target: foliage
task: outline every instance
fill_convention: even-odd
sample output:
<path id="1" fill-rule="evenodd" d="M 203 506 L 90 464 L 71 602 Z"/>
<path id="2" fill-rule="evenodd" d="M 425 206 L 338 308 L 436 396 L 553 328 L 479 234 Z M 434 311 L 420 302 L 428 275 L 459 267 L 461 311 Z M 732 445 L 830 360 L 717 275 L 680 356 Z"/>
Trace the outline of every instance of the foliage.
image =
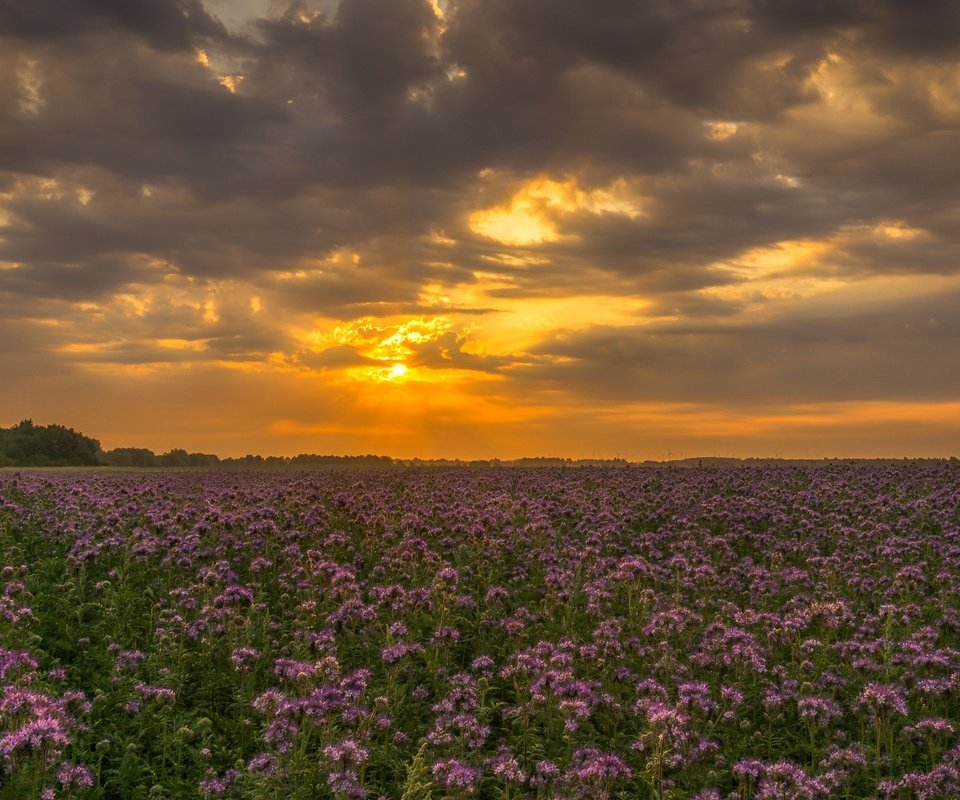
<path id="1" fill-rule="evenodd" d="M 378 470 L 297 473 L 167 472 L 29 472 L 0 474 L 0 799 L 223 798 L 227 800 L 433 800 L 782 799 L 786 800 L 952 798 L 960 796 L 960 509 L 960 467 L 947 462 L 859 467 L 700 469 L 615 468 Z"/>
<path id="2" fill-rule="evenodd" d="M 401 794 L 400 800 L 431 800 L 433 787 L 430 777 L 427 750 L 428 752 L 428 742 L 424 739 L 407 768 L 406 775 Z"/>
<path id="3" fill-rule="evenodd" d="M 89 466 L 103 463 L 100 444 L 97 440 L 87 437 L 72 429 L 59 425 L 36 426 L 29 418 L 9 428 L 0 428 L 0 466 L 38 466 L 43 467 L 66 466 Z"/>

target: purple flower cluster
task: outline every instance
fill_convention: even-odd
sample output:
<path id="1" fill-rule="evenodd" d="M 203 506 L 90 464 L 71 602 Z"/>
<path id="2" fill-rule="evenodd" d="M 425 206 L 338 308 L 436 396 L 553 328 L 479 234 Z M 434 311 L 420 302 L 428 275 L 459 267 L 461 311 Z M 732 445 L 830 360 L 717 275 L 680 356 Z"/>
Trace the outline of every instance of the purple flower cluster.
<path id="1" fill-rule="evenodd" d="M 0 778 L 18 791 L 134 797 L 160 793 L 238 798 L 310 791 L 335 798 L 472 796 L 575 800 L 633 797 L 764 800 L 960 798 L 960 511 L 960 471 L 949 462 L 880 465 L 721 469 L 427 469 L 316 473 L 3 473 L 0 480 L 0 557 Z"/>

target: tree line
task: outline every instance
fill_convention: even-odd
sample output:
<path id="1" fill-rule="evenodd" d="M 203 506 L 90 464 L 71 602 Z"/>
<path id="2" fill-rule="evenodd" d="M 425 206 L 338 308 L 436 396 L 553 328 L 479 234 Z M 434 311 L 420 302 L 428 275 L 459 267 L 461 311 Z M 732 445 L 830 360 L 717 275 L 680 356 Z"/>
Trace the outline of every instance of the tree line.
<path id="1" fill-rule="evenodd" d="M 70 428 L 58 424 L 36 425 L 30 418 L 8 428 L 0 428 L 0 467 L 56 467 L 79 466 L 154 467 L 164 468 L 187 467 L 211 467 L 220 465 L 220 460 L 216 455 L 188 452 L 181 449 L 174 449 L 159 455 L 145 448 L 120 448 L 104 451 L 99 441 Z"/>
<path id="2" fill-rule="evenodd" d="M 130 468 L 166 468 L 279 469 L 301 470 L 333 467 L 378 468 L 402 465 L 390 457 L 373 455 L 345 456 L 302 454 L 292 457 L 248 455 L 238 458 L 220 458 L 214 454 L 191 452 L 178 448 L 159 454 L 145 448 L 127 446 L 104 451 L 99 441 L 70 428 L 58 424 L 36 425 L 29 418 L 9 428 L 0 428 L 0 467 L 39 467 L 106 466 Z"/>
<path id="3" fill-rule="evenodd" d="M 104 463 L 102 449 L 98 440 L 85 436 L 71 428 L 58 425 L 37 426 L 28 418 L 9 428 L 0 428 L 0 466 L 95 466 Z"/>

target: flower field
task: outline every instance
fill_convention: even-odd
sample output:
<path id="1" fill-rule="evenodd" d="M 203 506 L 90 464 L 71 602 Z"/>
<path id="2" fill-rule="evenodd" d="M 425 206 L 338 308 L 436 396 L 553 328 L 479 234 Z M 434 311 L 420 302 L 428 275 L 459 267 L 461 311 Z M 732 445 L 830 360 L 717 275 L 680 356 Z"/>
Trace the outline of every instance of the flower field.
<path id="1" fill-rule="evenodd" d="M 931 462 L 866 467 L 695 469 L 639 468 L 405 470 L 316 473 L 241 473 L 5 472 L 0 480 L 0 799 L 12 798 L 387 798 L 391 800 L 668 798 L 781 800 L 825 798 L 958 798 L 960 788 L 960 466 Z"/>

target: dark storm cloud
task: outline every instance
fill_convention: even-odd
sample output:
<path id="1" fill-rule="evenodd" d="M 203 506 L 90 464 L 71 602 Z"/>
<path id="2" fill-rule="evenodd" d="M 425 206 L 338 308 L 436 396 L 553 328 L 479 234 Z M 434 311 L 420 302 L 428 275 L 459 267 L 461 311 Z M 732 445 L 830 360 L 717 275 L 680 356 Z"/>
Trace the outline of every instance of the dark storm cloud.
<path id="1" fill-rule="evenodd" d="M 34 42 L 83 37 L 105 31 L 118 31 L 141 37 L 154 46 L 163 49 L 183 49 L 191 47 L 200 39 L 208 37 L 228 38 L 225 28 L 207 12 L 200 0 L 67 0 L 28 0 L 0 0 L 0 35 Z"/>
<path id="2" fill-rule="evenodd" d="M 511 373 L 522 386 L 563 389 L 574 395 L 642 402 L 703 401 L 749 405 L 850 400 L 953 400 L 960 390 L 960 295 L 955 290 L 938 296 L 876 302 L 862 308 L 853 297 L 843 308 L 819 309 L 813 304 L 785 312 L 775 319 L 752 323 L 696 322 L 615 328 L 597 327 L 579 332 L 561 333 L 532 350 L 531 355 L 544 360 Z"/>
<path id="3" fill-rule="evenodd" d="M 675 111 L 631 79 L 574 52 L 553 62 L 541 55 L 550 47 L 541 25 L 530 25 L 512 34 L 508 27 L 518 21 L 503 19 L 494 6 L 453 5 L 442 37 L 427 3 L 420 0 L 343 2 L 334 18 L 317 17 L 304 25 L 300 10 L 260 24 L 261 45 L 251 62 L 247 85 L 252 92 L 296 98 L 291 112 L 310 122 L 317 134 L 312 142 L 302 142 L 305 165 L 318 178 L 357 185 L 387 181 L 455 187 L 483 167 L 496 166 L 522 171 L 567 170 L 608 163 L 616 170 L 661 171 L 689 156 L 691 147 L 704 149 L 699 122 Z M 511 47 L 513 38 L 533 53 Z"/>
<path id="4" fill-rule="evenodd" d="M 843 252 L 834 256 L 829 264 L 821 265 L 817 271 L 825 272 L 832 271 L 841 274 L 915 274 L 919 273 L 948 275 L 956 273 L 960 262 L 960 243 L 945 237 L 926 236 L 919 239 L 896 240 L 892 239 L 880 240 L 876 237 L 864 237 L 850 241 L 844 248 Z"/>
<path id="5" fill-rule="evenodd" d="M 147 195 L 130 196 L 107 185 L 100 186 L 96 177 L 73 186 L 61 198 L 24 195 L 7 205 L 14 218 L 1 230 L 0 259 L 20 263 L 22 275 L 33 275 L 41 284 L 44 265 L 78 265 L 82 274 L 96 275 L 96 263 L 109 259 L 141 274 L 143 267 L 133 267 L 148 257 L 165 261 L 186 274 L 217 277 L 256 276 L 262 270 L 287 269 L 305 257 L 319 257 L 329 249 L 352 238 L 350 213 L 318 204 L 314 198 L 280 200 L 267 205 L 255 199 L 242 197 L 218 203 L 205 203 L 179 191 L 155 185 Z M 93 199 L 84 206 L 75 195 L 81 188 L 93 191 Z M 56 282 L 46 284 L 56 292 Z"/>
<path id="6" fill-rule="evenodd" d="M 12 295 L 28 296 L 35 300 L 40 298 L 59 299 L 70 301 L 85 301 L 108 296 L 139 280 L 151 280 L 146 270 L 138 270 L 126 260 L 95 259 L 86 261 L 81 264 L 54 264 L 42 262 L 34 262 L 27 266 L 0 272 L 0 293 L 6 292 Z"/>
<path id="7" fill-rule="evenodd" d="M 282 18 L 262 21 L 258 26 L 271 56 L 281 55 L 287 62 L 310 71 L 315 79 L 335 95 L 341 109 L 362 117 L 378 109 L 382 104 L 405 99 L 406 89 L 439 76 L 440 63 L 430 51 L 427 38 L 436 34 L 439 23 L 428 5 L 418 0 L 352 0 L 340 5 L 334 18 L 328 21 L 321 17 L 306 25 L 300 18 L 301 13 L 295 5 Z"/>
<path id="8" fill-rule="evenodd" d="M 733 99 L 741 89 L 750 92 L 754 86 L 737 86 L 745 65 L 768 54 L 785 51 L 790 55 L 779 68 L 778 81 L 784 93 L 766 98 L 766 113 L 809 97 L 800 87 L 813 57 L 846 36 L 858 40 L 871 51 L 925 58 L 940 58 L 960 52 L 960 10 L 952 0 L 933 0 L 919 3 L 906 0 L 722 0 L 706 3 L 695 0 L 656 0 L 640 3 L 605 0 L 588 4 L 570 0 L 469 0 L 456 5 L 468 22 L 463 31 L 469 33 L 481 18 L 480 28 L 498 33 L 496 38 L 523 56 L 557 67 L 575 58 L 612 65 L 642 78 L 676 103 L 701 105 L 724 98 Z"/>
<path id="9" fill-rule="evenodd" d="M 793 38 L 794 54 L 780 66 L 763 71 L 754 61 L 777 50 L 784 39 L 756 33 L 752 28 L 753 8 L 738 2 L 701 3 L 694 0 L 664 0 L 642 3 L 629 3 L 613 0 L 587 4 L 571 0 L 530 0 L 520 3 L 509 0 L 469 0 L 459 4 L 452 18 L 452 41 L 458 58 L 463 58 L 468 66 L 483 70 L 491 65 L 533 64 L 542 75 L 554 75 L 582 63 L 600 64 L 622 72 L 639 82 L 640 87 L 672 104 L 767 116 L 808 98 L 802 86 L 808 67 L 818 58 L 819 46 Z M 755 70 L 754 81 L 749 85 L 742 79 Z"/>
<path id="10" fill-rule="evenodd" d="M 364 305 L 384 303 L 390 305 L 415 303 L 416 285 L 403 281 L 389 271 L 350 266 L 338 271 L 331 270 L 315 276 L 282 281 L 275 286 L 274 292 L 287 308 L 333 316 L 345 309 L 355 310 L 355 316 L 362 316 Z"/>
<path id="11" fill-rule="evenodd" d="M 450 368 L 492 373 L 499 372 L 502 368 L 515 363 L 514 359 L 506 357 L 480 355 L 464 351 L 468 341 L 467 337 L 454 331 L 446 331 L 439 336 L 415 345 L 411 348 L 413 353 L 406 361 L 412 366 L 446 369 Z"/>
<path id="12" fill-rule="evenodd" d="M 284 119 L 285 109 L 271 102 L 230 94 L 189 54 L 157 54 L 112 33 L 92 37 L 62 49 L 48 43 L 35 50 L 19 41 L 13 55 L 7 54 L 6 67 L 15 73 L 31 62 L 39 103 L 34 114 L 16 108 L 24 98 L 9 90 L 3 100 L 4 114 L 0 129 L 0 170 L 49 176 L 65 167 L 96 167 L 115 177 L 131 181 L 179 180 L 200 196 L 214 196 L 252 187 L 271 163 L 271 131 Z"/>
<path id="13" fill-rule="evenodd" d="M 382 362 L 364 356 L 353 347 L 348 345 L 338 345 L 317 352 L 303 351 L 296 354 L 295 364 L 315 370 L 320 369 L 365 366 L 383 367 Z"/>
<path id="14" fill-rule="evenodd" d="M 573 223 L 584 244 L 573 256 L 600 268 L 629 273 L 715 259 L 780 238 L 822 235 L 845 218 L 897 211 L 912 186 L 924 214 L 931 186 L 950 196 L 956 184 L 942 168 L 951 141 L 935 156 L 924 143 L 912 154 L 910 141 L 888 145 L 875 163 L 863 152 L 841 164 L 810 163 L 817 157 L 779 142 L 777 157 L 800 172 L 841 168 L 845 184 L 815 173 L 799 193 L 765 181 L 752 157 L 762 143 L 739 136 L 713 143 L 703 136 L 703 114 L 775 120 L 786 108 L 802 107 L 818 97 L 807 83 L 812 67 L 835 40 L 853 40 L 872 58 L 883 57 L 891 18 L 920 16 L 889 4 L 695 3 L 463 2 L 450 5 L 445 31 L 423 0 L 344 0 L 332 16 L 313 16 L 304 5 L 258 23 L 254 40 L 230 40 L 203 7 L 175 3 L 71 4 L 61 16 L 72 20 L 70 42 L 58 45 L 58 14 L 43 28 L 39 11 L 20 3 L 4 5 L 5 34 L 22 51 L 37 42 L 43 107 L 36 116 L 9 114 L 0 128 L 0 162 L 7 170 L 54 175 L 65 165 L 97 168 L 124 181 L 174 181 L 199 200 L 181 216 L 141 214 L 120 236 L 94 224 L 81 232 L 56 215 L 32 221 L 35 253 L 22 229 L 3 258 L 25 262 L 50 260 L 43 250 L 69 244 L 82 264 L 86 239 L 175 261 L 179 268 L 203 274 L 212 261 L 235 262 L 238 250 L 288 264 L 334 247 L 455 225 L 468 187 L 483 166 L 518 172 L 581 173 L 598 181 L 622 174 L 671 176 L 658 189 L 653 220 L 584 219 Z M 192 56 L 161 53 L 168 45 L 185 49 L 199 36 L 222 37 L 246 78 L 240 93 L 230 94 Z M 200 203 L 236 203 L 239 197 L 264 211 L 221 224 L 196 210 Z M 270 214 L 271 207 L 337 191 L 316 214 Z M 149 31 L 162 38 L 148 40 L 158 51 L 144 50 L 122 37 Z M 387 187 L 398 196 L 393 213 L 378 200 Z M 728 181 L 712 173 L 717 164 L 735 172 Z M 12 89 L 5 102 L 13 111 L 17 102 Z"/>

